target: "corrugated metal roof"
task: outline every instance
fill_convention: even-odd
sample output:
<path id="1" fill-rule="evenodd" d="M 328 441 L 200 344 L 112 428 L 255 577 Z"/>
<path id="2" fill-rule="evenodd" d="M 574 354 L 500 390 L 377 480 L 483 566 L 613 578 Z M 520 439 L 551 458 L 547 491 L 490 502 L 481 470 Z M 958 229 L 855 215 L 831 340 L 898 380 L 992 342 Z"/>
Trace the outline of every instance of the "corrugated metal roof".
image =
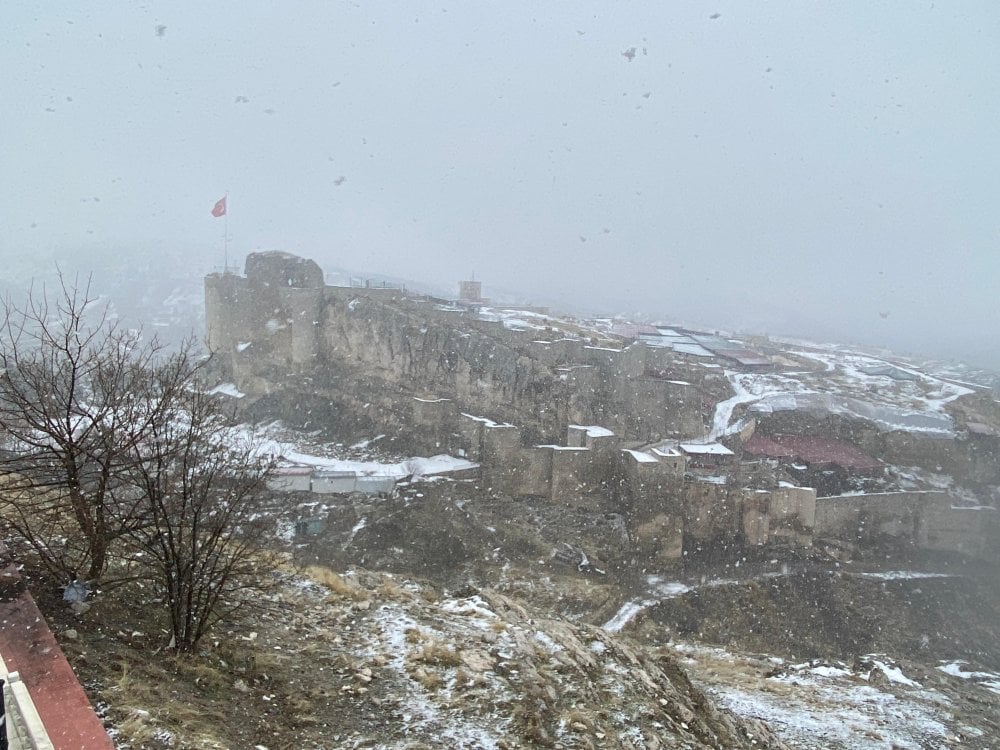
<path id="1" fill-rule="evenodd" d="M 773 364 L 770 359 L 751 350 L 746 348 L 720 350 L 716 353 L 720 356 L 736 362 L 741 365 L 748 366 L 770 366 Z"/>
<path id="2" fill-rule="evenodd" d="M 650 335 L 655 336 L 659 335 L 658 329 L 650 325 L 642 324 L 613 324 L 607 331 L 613 335 L 625 338 L 635 338 L 641 335 Z"/>
<path id="3" fill-rule="evenodd" d="M 826 437 L 801 435 L 776 435 L 768 436 L 758 433 L 743 445 L 745 452 L 755 456 L 805 462 L 809 464 L 833 464 L 851 470 L 867 471 L 882 468 L 882 463 L 847 443 Z"/>
<path id="4" fill-rule="evenodd" d="M 15 565 L 9 564 L 0 574 L 8 591 L 5 600 L 0 601 L 0 651 L 7 670 L 19 672 L 21 683 L 28 689 L 39 718 L 55 750 L 113 750 L 113 745 L 70 665 L 29 592 L 20 588 L 23 580 Z"/>

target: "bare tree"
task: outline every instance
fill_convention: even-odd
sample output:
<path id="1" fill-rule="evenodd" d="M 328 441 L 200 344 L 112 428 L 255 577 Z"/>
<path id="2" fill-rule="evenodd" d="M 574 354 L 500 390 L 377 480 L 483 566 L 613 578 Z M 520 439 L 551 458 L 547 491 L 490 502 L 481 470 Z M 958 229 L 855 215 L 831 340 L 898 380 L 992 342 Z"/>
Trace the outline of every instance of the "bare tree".
<path id="1" fill-rule="evenodd" d="M 128 538 L 141 555 L 166 603 L 171 623 L 173 648 L 184 653 L 193 650 L 209 627 L 249 603 L 273 568 L 273 556 L 266 551 L 266 540 L 273 528 L 272 518 L 263 505 L 271 460 L 259 454 L 252 435 L 233 428 L 218 399 L 199 389 L 190 389 L 174 402 L 165 419 L 158 421 L 145 441 L 137 445 L 137 460 L 132 463 L 133 481 L 140 490 L 148 511 L 148 522 L 132 530 Z"/>
<path id="2" fill-rule="evenodd" d="M 31 294 L 23 305 L 4 300 L 0 328 L 0 516 L 9 530 L 28 544 L 44 567 L 64 580 L 80 578 L 96 581 L 115 563 L 115 571 L 152 579 L 167 605 L 176 650 L 191 651 L 210 626 L 247 602 L 271 567 L 263 542 L 273 523 L 261 505 L 270 463 L 259 457 L 249 433 L 235 430 L 220 401 L 199 386 L 204 360 L 197 359 L 191 340 L 172 353 L 160 345 L 118 325 L 85 285 L 70 284 L 62 276 L 55 296 Z"/>
<path id="3" fill-rule="evenodd" d="M 31 292 L 22 305 L 5 298 L 0 314 L 0 432 L 4 450 L 0 456 L 0 513 L 9 529 L 30 545 L 44 567 L 59 578 L 99 579 L 105 571 L 116 540 L 144 520 L 141 498 L 128 484 L 130 463 L 135 459 L 135 448 L 162 417 L 174 394 L 183 389 L 194 370 L 190 345 L 183 346 L 181 353 L 168 357 L 160 343 L 119 325 L 91 293 L 90 284 L 71 283 L 61 276 L 56 294 Z"/>

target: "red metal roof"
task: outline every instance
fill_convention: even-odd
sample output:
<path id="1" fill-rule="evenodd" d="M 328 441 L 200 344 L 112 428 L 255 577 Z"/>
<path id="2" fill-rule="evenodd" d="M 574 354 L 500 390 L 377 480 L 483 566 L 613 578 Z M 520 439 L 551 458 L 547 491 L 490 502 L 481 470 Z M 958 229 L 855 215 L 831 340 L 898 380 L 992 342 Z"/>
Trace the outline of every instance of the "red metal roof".
<path id="1" fill-rule="evenodd" d="M 780 434 L 768 436 L 757 433 L 744 444 L 744 451 L 749 455 L 777 459 L 785 459 L 804 462 L 808 464 L 833 464 L 849 470 L 868 471 L 881 468 L 882 463 L 847 443 L 827 437 L 803 435 L 786 435 Z"/>
<path id="2" fill-rule="evenodd" d="M 0 652 L 9 671 L 17 671 L 28 690 L 41 720 L 56 750 L 114 750 L 114 746 L 66 658 L 28 591 L 23 590 L 15 595 L 0 600 Z M 15 565 L 10 564 L 0 573 L 9 592 L 17 591 L 20 577 Z"/>

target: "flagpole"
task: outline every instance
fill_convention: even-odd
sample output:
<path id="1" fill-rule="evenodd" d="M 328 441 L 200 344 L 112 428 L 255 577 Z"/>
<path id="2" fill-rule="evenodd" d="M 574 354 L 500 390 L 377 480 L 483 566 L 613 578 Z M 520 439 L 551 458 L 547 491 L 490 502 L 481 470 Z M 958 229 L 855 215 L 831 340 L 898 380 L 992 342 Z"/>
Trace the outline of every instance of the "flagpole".
<path id="1" fill-rule="evenodd" d="M 224 225 L 224 275 L 228 273 L 228 190 L 224 197 L 225 202 Z"/>

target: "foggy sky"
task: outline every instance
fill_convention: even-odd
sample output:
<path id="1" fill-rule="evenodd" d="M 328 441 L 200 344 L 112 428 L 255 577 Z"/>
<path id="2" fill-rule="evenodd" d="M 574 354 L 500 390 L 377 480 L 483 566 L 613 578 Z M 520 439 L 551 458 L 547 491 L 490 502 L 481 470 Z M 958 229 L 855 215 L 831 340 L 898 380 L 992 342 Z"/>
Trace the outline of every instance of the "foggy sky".
<path id="1" fill-rule="evenodd" d="M 500 3 L 301 2 L 125 3 L 4 0 L 0 10 L 0 256 L 8 269 L 96 252 L 126 253 L 141 268 L 168 258 L 206 273 L 223 264 L 222 220 L 210 216 L 213 203 L 228 191 L 231 261 L 255 249 L 285 249 L 320 262 L 452 286 L 473 273 L 489 287 L 519 290 L 531 298 L 718 327 L 889 346 L 1000 366 L 1000 211 L 1000 5 L 992 1 L 954 3 L 646 2 Z"/>

